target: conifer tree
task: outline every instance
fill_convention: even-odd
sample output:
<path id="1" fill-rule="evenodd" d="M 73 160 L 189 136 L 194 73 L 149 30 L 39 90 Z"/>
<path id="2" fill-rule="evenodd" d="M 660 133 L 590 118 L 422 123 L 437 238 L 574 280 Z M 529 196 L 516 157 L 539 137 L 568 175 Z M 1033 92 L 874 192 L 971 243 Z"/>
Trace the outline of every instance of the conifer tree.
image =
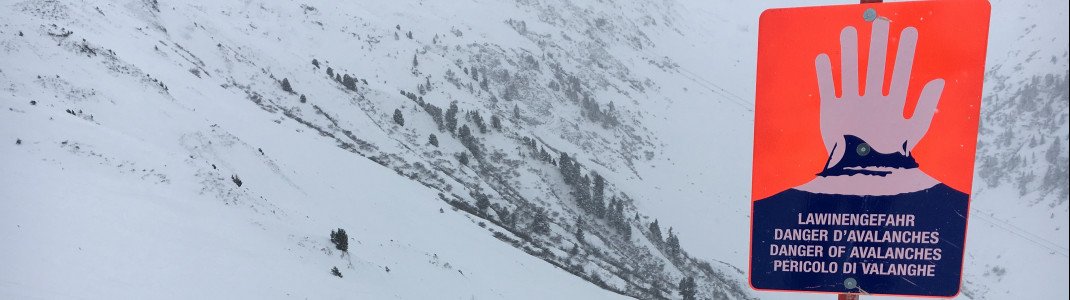
<path id="1" fill-rule="evenodd" d="M 575 226 L 576 228 L 574 235 L 578 243 L 579 242 L 583 242 L 584 240 L 584 233 L 582 227 L 582 220 L 578 217 L 577 217 Z"/>
<path id="2" fill-rule="evenodd" d="M 648 291 L 652 296 L 653 299 L 658 299 L 662 298 L 661 293 L 661 285 L 658 279 L 654 278 L 650 285 L 649 291 Z"/>
<path id="3" fill-rule="evenodd" d="M 448 129 L 450 133 L 454 133 L 456 129 L 457 125 L 457 114 L 459 110 L 457 106 L 456 101 L 452 101 L 450 105 L 446 112 L 445 117 L 445 121 L 446 129 Z"/>
<path id="4" fill-rule="evenodd" d="M 684 300 L 696 300 L 696 290 L 697 286 L 693 277 L 687 276 L 689 277 L 682 278 L 678 285 L 679 294 L 681 295 Z"/>
<path id="5" fill-rule="evenodd" d="M 559 169 L 561 172 L 565 183 L 569 185 L 573 185 L 573 181 L 574 179 L 570 177 L 571 172 L 571 168 L 572 162 L 569 155 L 565 151 L 560 152 L 559 165 Z"/>
<path id="6" fill-rule="evenodd" d="M 434 134 L 430 134 L 428 138 L 428 144 L 429 144 L 433 146 L 438 147 L 439 145 L 438 139 L 436 135 Z"/>
<path id="7" fill-rule="evenodd" d="M 481 134 L 485 134 L 489 131 L 488 130 L 487 126 L 484 120 L 478 111 L 473 111 L 471 115 L 472 120 L 475 124 L 476 126 L 479 130 Z"/>
<path id="8" fill-rule="evenodd" d="M 678 237 L 674 233 L 671 227 L 668 232 L 668 236 L 666 239 L 666 246 L 670 254 L 673 258 L 677 258 L 680 253 L 680 246 Z"/>
<path id="9" fill-rule="evenodd" d="M 467 152 L 462 152 L 457 155 L 458 161 L 460 163 L 463 165 L 468 165 L 469 161 L 469 158 Z"/>
<path id="10" fill-rule="evenodd" d="M 293 93 L 293 90 L 291 85 L 287 78 L 284 78 L 281 83 L 281 86 L 284 91 L 291 93 Z"/>
<path id="11" fill-rule="evenodd" d="M 331 270 L 331 274 L 340 278 L 344 277 L 343 276 L 340 272 L 338 268 L 337 267 L 333 267 Z"/>
<path id="12" fill-rule="evenodd" d="M 605 182 L 603 177 L 597 173 L 592 172 L 593 176 L 592 198 L 591 200 L 595 210 L 594 214 L 600 218 L 605 217 L 604 198 Z"/>
<path id="13" fill-rule="evenodd" d="M 462 143 L 471 138 L 472 137 L 470 128 L 466 125 L 462 125 L 458 131 L 458 137 L 461 139 Z"/>
<path id="14" fill-rule="evenodd" d="M 493 114 L 491 120 L 491 127 L 500 132 L 502 129 L 501 119 L 497 116 L 499 115 Z"/>
<path id="15" fill-rule="evenodd" d="M 393 121 L 400 126 L 404 126 L 405 122 L 404 117 L 400 109 L 395 109 L 393 116 Z"/>
<path id="16" fill-rule="evenodd" d="M 486 210 L 490 205 L 489 197 L 487 195 L 480 193 L 477 192 L 472 194 L 473 197 L 476 198 L 476 205 L 477 207 L 481 212 Z"/>
<path id="17" fill-rule="evenodd" d="M 537 208 L 532 219 L 531 229 L 534 233 L 541 234 L 545 234 L 550 232 L 549 223 L 549 219 L 547 215 L 544 211 Z"/>
<path id="18" fill-rule="evenodd" d="M 590 187 L 590 177 L 586 176 L 579 177 L 579 179 L 574 187 L 574 195 L 577 199 L 577 202 L 584 208 L 587 213 L 594 213 L 597 209 L 591 198 Z M 579 167 L 574 164 L 575 169 Z"/>
<path id="19" fill-rule="evenodd" d="M 660 243 L 663 242 L 660 227 L 656 218 L 655 221 L 651 223 L 650 222 L 649 229 L 651 237 L 655 240 L 656 243 Z"/>
<path id="20" fill-rule="evenodd" d="M 335 245 L 336 249 L 346 252 L 348 251 L 348 236 L 345 230 L 341 228 L 336 230 L 332 230 L 331 235 L 331 242 Z"/>
<path id="21" fill-rule="evenodd" d="M 445 129 L 444 119 L 442 109 L 430 103 L 424 102 L 423 107 L 427 113 L 431 115 L 433 122 L 437 125 L 437 129 L 441 131 L 441 130 Z"/>

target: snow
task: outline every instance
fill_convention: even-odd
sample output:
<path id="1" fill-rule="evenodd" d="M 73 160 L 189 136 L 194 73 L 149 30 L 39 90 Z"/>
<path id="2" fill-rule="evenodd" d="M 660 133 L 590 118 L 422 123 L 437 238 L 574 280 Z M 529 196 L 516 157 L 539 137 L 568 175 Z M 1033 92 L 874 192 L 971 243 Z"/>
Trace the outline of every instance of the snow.
<path id="1" fill-rule="evenodd" d="M 1 169 L 6 171 L 0 190 L 0 296 L 24 299 L 84 298 L 356 298 L 360 299 L 479 298 L 613 298 L 620 297 L 499 241 L 467 215 L 438 200 L 436 192 L 362 157 L 356 157 L 292 121 L 256 110 L 239 94 L 157 61 L 150 51 L 157 40 L 134 33 L 116 34 L 114 30 L 134 29 L 136 20 L 116 18 L 133 24 L 74 28 L 107 45 L 145 73 L 160 77 L 171 88 L 169 94 L 129 86 L 143 86 L 138 78 L 100 68 L 103 59 L 69 57 L 23 15 L 4 15 L 2 80 L 9 86 L 3 94 Z M 349 254 L 343 255 L 328 242 L 328 233 L 335 228 L 346 228 L 351 238 Z M 202 37 L 189 36 L 188 49 L 215 47 Z M 67 107 L 93 114 L 93 122 L 65 113 Z M 366 118 L 346 118 L 352 128 L 367 128 Z M 206 65 L 227 65 L 217 57 L 201 56 Z M 329 105 L 330 98 L 307 91 L 310 99 Z M 88 90 L 89 97 L 69 97 L 68 90 Z M 314 83 L 291 77 L 291 83 L 304 89 Z M 345 278 L 334 278 L 328 270 L 337 265 Z M 235 173 L 244 181 L 240 188 L 229 181 Z M 19 29 L 28 35 L 24 39 L 12 38 Z M 177 51 L 164 56 L 177 61 Z"/>

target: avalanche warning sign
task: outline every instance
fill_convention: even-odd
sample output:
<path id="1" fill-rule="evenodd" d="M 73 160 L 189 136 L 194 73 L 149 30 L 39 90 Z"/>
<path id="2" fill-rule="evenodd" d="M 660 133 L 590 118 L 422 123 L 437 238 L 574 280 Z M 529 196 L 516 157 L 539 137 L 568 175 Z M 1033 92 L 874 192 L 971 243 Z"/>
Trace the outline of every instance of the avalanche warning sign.
<path id="1" fill-rule="evenodd" d="M 955 296 L 960 288 L 989 22 L 990 7 L 987 1 L 923 1 L 777 9 L 766 10 L 760 18 L 757 71 L 749 281 L 753 288 L 763 290 L 931 296 Z"/>

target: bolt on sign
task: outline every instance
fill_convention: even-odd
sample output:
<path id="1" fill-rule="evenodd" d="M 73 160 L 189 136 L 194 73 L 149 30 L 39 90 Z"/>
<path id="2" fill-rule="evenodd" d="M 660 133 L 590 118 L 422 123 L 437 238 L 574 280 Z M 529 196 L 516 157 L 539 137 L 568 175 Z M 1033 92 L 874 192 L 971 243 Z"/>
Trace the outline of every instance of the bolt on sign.
<path id="1" fill-rule="evenodd" d="M 947 297 L 957 295 L 960 289 L 991 5 L 983 1 L 930 1 L 863 4 L 775 9 L 766 10 L 760 17 L 757 71 L 749 281 L 754 289 L 847 294 L 876 294 Z"/>

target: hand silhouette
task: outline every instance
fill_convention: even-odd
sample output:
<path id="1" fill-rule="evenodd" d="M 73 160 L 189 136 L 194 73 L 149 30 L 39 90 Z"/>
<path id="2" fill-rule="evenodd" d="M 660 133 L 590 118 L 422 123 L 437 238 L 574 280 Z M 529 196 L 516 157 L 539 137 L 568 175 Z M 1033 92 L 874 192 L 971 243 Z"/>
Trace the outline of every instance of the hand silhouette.
<path id="1" fill-rule="evenodd" d="M 939 78 L 929 81 L 923 88 L 914 112 L 910 118 L 903 117 L 918 32 L 914 27 L 905 28 L 901 34 L 888 95 L 883 95 L 883 88 L 887 55 L 889 24 L 887 19 L 879 17 L 873 21 L 865 88 L 860 96 L 858 73 L 858 49 L 857 34 L 853 26 L 844 27 L 840 36 L 841 50 L 842 92 L 840 97 L 836 97 L 829 56 L 824 53 L 817 55 L 815 62 L 820 99 L 820 125 L 823 141 L 830 156 L 827 167 L 831 167 L 841 160 L 845 151 L 855 151 L 855 149 L 843 149 L 846 144 L 843 136 L 853 135 L 862 139 L 875 151 L 882 153 L 899 152 L 907 156 L 925 134 L 935 113 L 944 85 L 944 80 Z"/>

